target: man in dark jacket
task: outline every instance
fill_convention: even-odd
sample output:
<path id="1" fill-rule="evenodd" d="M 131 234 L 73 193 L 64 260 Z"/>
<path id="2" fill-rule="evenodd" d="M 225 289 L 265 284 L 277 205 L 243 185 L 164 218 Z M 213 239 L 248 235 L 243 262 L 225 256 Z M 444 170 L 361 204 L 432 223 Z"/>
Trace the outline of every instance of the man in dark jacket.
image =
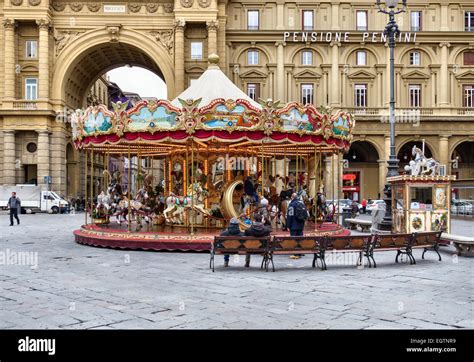
<path id="1" fill-rule="evenodd" d="M 13 226 L 14 224 L 13 218 L 15 218 L 17 222 L 17 224 L 20 224 L 20 219 L 19 221 L 18 214 L 19 210 L 21 210 L 21 203 L 20 199 L 16 196 L 16 192 L 12 192 L 12 196 L 8 199 L 7 207 L 10 208 L 10 226 Z"/>
<path id="2" fill-rule="evenodd" d="M 263 237 L 266 236 L 270 235 L 271 231 L 271 228 L 265 226 L 262 221 L 263 220 L 262 215 L 257 213 L 254 217 L 254 221 L 250 227 L 250 228 L 246 229 L 245 232 L 245 236 Z M 249 267 L 250 263 L 250 255 L 246 255 L 246 260 L 245 267 Z"/>
<path id="3" fill-rule="evenodd" d="M 228 228 L 221 233 L 221 236 L 233 236 L 235 235 L 242 236 L 244 235 L 241 231 L 239 227 L 239 223 L 237 219 L 238 218 L 232 218 L 229 223 L 229 224 Z M 229 265 L 229 255 L 225 253 L 224 258 L 224 267 L 228 267 Z"/>
<path id="4" fill-rule="evenodd" d="M 299 200 L 296 193 L 292 194 L 290 205 L 289 203 L 286 219 L 287 217 L 287 227 L 290 231 L 290 236 L 303 236 L 303 232 L 305 221 L 307 217 L 305 219 L 301 219 L 297 217 L 297 213 L 296 208 L 301 206 L 305 208 L 305 206 L 303 202 Z"/>
<path id="5" fill-rule="evenodd" d="M 296 193 L 293 193 L 291 197 L 291 201 L 288 207 L 287 215 L 286 217 L 287 227 L 290 231 L 290 236 L 303 236 L 304 225 L 308 215 L 306 207 L 302 201 L 298 197 Z M 305 214 L 303 219 L 301 216 L 297 210 L 297 208 L 303 208 Z M 295 259 L 299 259 L 301 255 L 294 255 L 289 258 Z"/>

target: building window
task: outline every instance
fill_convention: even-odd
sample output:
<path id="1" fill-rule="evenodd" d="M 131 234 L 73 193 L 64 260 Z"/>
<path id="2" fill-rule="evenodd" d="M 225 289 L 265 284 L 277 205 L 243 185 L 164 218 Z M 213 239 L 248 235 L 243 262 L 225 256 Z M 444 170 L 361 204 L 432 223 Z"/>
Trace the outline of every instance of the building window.
<path id="1" fill-rule="evenodd" d="M 248 10 L 247 15 L 247 29 L 250 30 L 258 30 L 259 28 L 259 11 L 257 10 Z"/>
<path id="2" fill-rule="evenodd" d="M 367 11 L 363 11 L 359 10 L 356 13 L 356 30 L 361 31 L 366 31 L 368 30 L 368 26 L 367 17 L 368 16 Z"/>
<path id="3" fill-rule="evenodd" d="M 416 51 L 412 51 L 414 52 L 410 52 L 410 65 L 415 66 L 420 66 L 421 64 L 421 56 L 420 52 Z"/>
<path id="4" fill-rule="evenodd" d="M 474 65 L 474 52 L 471 51 L 467 51 L 463 53 L 463 62 L 465 66 L 470 66 Z"/>
<path id="5" fill-rule="evenodd" d="M 248 53 L 248 61 L 247 59 L 248 65 L 258 65 L 259 63 L 259 54 L 258 50 L 249 50 Z"/>
<path id="6" fill-rule="evenodd" d="M 314 18 L 313 11 L 311 10 L 306 10 L 302 11 L 302 26 L 303 30 L 313 30 L 314 28 L 313 20 Z"/>
<path id="7" fill-rule="evenodd" d="M 37 98 L 37 78 L 26 78 L 25 81 L 25 99 L 28 100 L 36 100 Z"/>
<path id="8" fill-rule="evenodd" d="M 356 84 L 355 87 L 355 107 L 367 107 L 367 84 Z"/>
<path id="9" fill-rule="evenodd" d="M 465 31 L 472 32 L 474 32 L 474 11 L 466 11 L 465 14 Z"/>
<path id="10" fill-rule="evenodd" d="M 30 41 L 26 41 L 26 58 L 37 58 L 37 41 L 35 40 L 28 40 Z"/>
<path id="11" fill-rule="evenodd" d="M 463 106 L 465 107 L 474 108 L 474 85 L 466 85 L 463 87 L 464 95 L 464 101 Z"/>
<path id="12" fill-rule="evenodd" d="M 314 98 L 313 96 L 314 92 L 314 88 L 313 84 L 302 84 L 301 87 L 301 103 L 304 104 L 313 104 L 314 102 Z"/>
<path id="13" fill-rule="evenodd" d="M 302 65 L 308 66 L 313 64 L 313 53 L 312 51 L 304 50 L 306 51 L 302 51 Z"/>
<path id="14" fill-rule="evenodd" d="M 247 86 L 247 95 L 253 100 L 257 102 L 260 96 L 260 84 L 256 83 L 248 83 Z"/>
<path id="15" fill-rule="evenodd" d="M 367 65 L 367 55 L 366 51 L 357 51 L 356 54 L 356 65 L 361 66 Z"/>
<path id="16" fill-rule="evenodd" d="M 37 150 L 37 144 L 33 142 L 29 142 L 26 146 L 27 151 L 31 153 L 35 153 Z"/>
<path id="17" fill-rule="evenodd" d="M 419 85 L 409 85 L 409 99 L 410 107 L 421 107 L 421 86 Z"/>
<path id="18" fill-rule="evenodd" d="M 411 11 L 410 15 L 411 31 L 421 31 L 422 29 L 422 12 L 420 11 Z"/>
<path id="19" fill-rule="evenodd" d="M 203 56 L 203 43 L 201 42 L 191 42 L 191 59 L 196 60 L 202 60 Z"/>

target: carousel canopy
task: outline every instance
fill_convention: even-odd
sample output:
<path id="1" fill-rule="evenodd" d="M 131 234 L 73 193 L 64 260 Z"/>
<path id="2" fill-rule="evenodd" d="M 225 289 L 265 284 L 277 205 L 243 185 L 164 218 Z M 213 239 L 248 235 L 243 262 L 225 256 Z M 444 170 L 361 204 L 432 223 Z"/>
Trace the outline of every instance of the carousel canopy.
<path id="1" fill-rule="evenodd" d="M 199 106 L 204 106 L 219 98 L 236 100 L 241 99 L 245 100 L 255 107 L 261 109 L 261 105 L 250 98 L 229 79 L 221 70 L 218 65 L 219 57 L 215 54 L 209 55 L 209 65 L 207 70 L 189 87 L 174 99 L 170 102 L 173 106 L 180 107 L 181 105 L 179 99 L 185 100 L 192 99 L 194 100 L 201 99 Z"/>
<path id="2" fill-rule="evenodd" d="M 318 108 L 311 104 L 302 104 L 295 102 L 285 104 L 269 99 L 256 102 L 251 99 L 230 81 L 217 66 L 218 57 L 214 54 L 210 59 L 209 69 L 190 87 L 173 100 L 141 101 L 128 110 L 128 102 L 112 103 L 112 109 L 108 109 L 105 105 L 91 106 L 84 110 L 78 110 L 71 119 L 74 143 L 77 149 L 94 147 L 98 152 L 121 153 L 131 149 L 131 152 L 164 155 L 173 150 L 185 148 L 190 140 L 199 143 L 201 148 L 207 152 L 221 152 L 225 149 L 246 150 L 259 149 L 271 154 L 305 152 L 312 153 L 316 147 L 322 152 L 336 152 L 347 151 L 350 146 L 355 119 L 347 112 L 322 106 Z"/>

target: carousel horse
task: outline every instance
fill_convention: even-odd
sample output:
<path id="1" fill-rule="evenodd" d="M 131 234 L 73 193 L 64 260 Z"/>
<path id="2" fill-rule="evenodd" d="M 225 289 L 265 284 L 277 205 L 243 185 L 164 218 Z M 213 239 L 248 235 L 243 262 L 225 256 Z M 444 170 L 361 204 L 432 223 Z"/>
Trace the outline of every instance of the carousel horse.
<path id="1" fill-rule="evenodd" d="M 189 189 L 191 189 L 187 196 L 191 201 L 187 205 L 186 210 L 191 209 L 200 213 L 206 216 L 210 216 L 211 215 L 209 211 L 205 209 L 204 204 L 204 200 L 207 196 L 207 191 L 202 186 L 200 182 L 196 182 L 194 185 L 190 185 Z"/>
<path id="2" fill-rule="evenodd" d="M 416 176 L 428 174 L 433 175 L 439 175 L 440 163 L 432 158 L 427 158 L 424 154 L 422 150 L 415 145 L 412 150 L 412 154 L 416 159 L 410 161 L 408 166 L 407 164 L 404 169 L 412 175 Z"/>
<path id="3" fill-rule="evenodd" d="M 182 204 L 179 197 L 173 193 L 170 193 L 170 196 L 166 200 L 166 208 L 162 211 L 166 221 L 172 224 L 183 224 L 183 213 L 181 209 L 183 208 Z"/>

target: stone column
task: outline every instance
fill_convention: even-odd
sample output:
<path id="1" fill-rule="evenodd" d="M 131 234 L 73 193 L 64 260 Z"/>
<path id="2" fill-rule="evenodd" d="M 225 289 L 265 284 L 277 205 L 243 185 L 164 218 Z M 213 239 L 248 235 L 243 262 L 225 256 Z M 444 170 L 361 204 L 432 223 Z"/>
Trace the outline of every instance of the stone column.
<path id="1" fill-rule="evenodd" d="M 277 23 L 276 30 L 284 30 L 285 28 L 284 19 L 285 21 L 284 12 L 284 3 L 277 3 Z"/>
<path id="2" fill-rule="evenodd" d="M 227 56 L 226 35 L 225 31 L 226 27 L 226 20 L 219 20 L 219 25 L 217 31 L 217 54 L 219 55 L 220 59 L 220 67 L 223 72 L 229 75 L 228 71 L 229 72 L 227 61 L 226 62 Z"/>
<path id="3" fill-rule="evenodd" d="M 15 131 L 11 130 L 4 130 L 3 135 L 4 135 L 3 140 L 4 141 L 3 146 L 3 180 L 5 184 L 14 185 L 16 182 L 16 150 L 15 135 Z"/>
<path id="4" fill-rule="evenodd" d="M 332 17 L 331 26 L 331 30 L 338 30 L 340 29 L 339 22 L 339 2 L 331 2 L 331 13 Z"/>
<path id="5" fill-rule="evenodd" d="M 208 55 L 215 54 L 217 54 L 217 38 L 218 22 L 216 21 L 208 21 L 206 23 L 208 34 Z"/>
<path id="6" fill-rule="evenodd" d="M 449 31 L 448 22 L 448 5 L 441 5 L 441 26 L 439 30 L 442 31 Z"/>
<path id="7" fill-rule="evenodd" d="M 3 19 L 4 33 L 4 95 L 5 99 L 12 99 L 16 98 L 15 91 L 15 57 L 16 53 L 15 30 L 15 20 L 11 19 Z"/>
<path id="8" fill-rule="evenodd" d="M 439 161 L 441 165 L 446 165 L 447 172 L 449 171 L 450 165 L 449 143 L 449 139 L 450 135 L 440 135 L 439 138 L 439 155 L 440 157 L 438 161 Z"/>
<path id="9" fill-rule="evenodd" d="M 50 176 L 50 145 L 49 134 L 47 130 L 37 130 L 38 135 L 38 139 L 37 146 L 38 144 L 37 153 L 37 177 L 38 185 L 44 185 L 46 189 L 47 185 L 44 181 L 44 176 Z"/>
<path id="10" fill-rule="evenodd" d="M 441 56 L 440 79 L 440 93 L 439 106 L 444 107 L 449 107 L 449 93 L 448 70 L 448 49 L 451 44 L 444 42 L 439 44 L 439 46 L 441 49 Z"/>
<path id="11" fill-rule="evenodd" d="M 284 61 L 284 42 L 279 41 L 274 44 L 277 48 L 277 58 L 276 81 L 276 100 L 284 101 L 285 97 L 285 84 Z"/>
<path id="12" fill-rule="evenodd" d="M 53 132 L 51 136 L 51 166 L 52 186 L 52 190 L 59 193 L 66 194 L 66 167 L 67 163 L 66 156 L 66 141 L 65 134 L 62 130 L 58 130 Z M 98 156 L 95 160 L 99 160 Z"/>
<path id="13" fill-rule="evenodd" d="M 334 179 L 332 161 L 332 156 L 326 156 L 324 160 L 325 167 L 324 178 L 324 190 L 326 198 L 332 200 L 334 196 L 333 189 L 333 185 Z"/>
<path id="14" fill-rule="evenodd" d="M 339 87 L 340 83 L 339 70 L 339 44 L 334 42 L 330 45 L 332 48 L 332 53 L 331 62 L 332 60 L 331 68 L 331 72 L 330 83 L 331 87 L 330 100 L 330 106 L 340 106 L 340 92 Z"/>
<path id="15" fill-rule="evenodd" d="M 176 95 L 179 95 L 185 88 L 184 60 L 184 38 L 185 20 L 177 20 L 175 23 L 175 75 L 176 91 Z"/>
<path id="16" fill-rule="evenodd" d="M 38 52 L 39 59 L 38 61 L 39 67 L 38 78 L 39 76 L 38 93 L 38 98 L 44 100 L 49 98 L 49 43 L 49 34 L 50 24 L 49 20 L 45 19 L 41 19 L 36 21 L 39 29 L 39 39 Z"/>

